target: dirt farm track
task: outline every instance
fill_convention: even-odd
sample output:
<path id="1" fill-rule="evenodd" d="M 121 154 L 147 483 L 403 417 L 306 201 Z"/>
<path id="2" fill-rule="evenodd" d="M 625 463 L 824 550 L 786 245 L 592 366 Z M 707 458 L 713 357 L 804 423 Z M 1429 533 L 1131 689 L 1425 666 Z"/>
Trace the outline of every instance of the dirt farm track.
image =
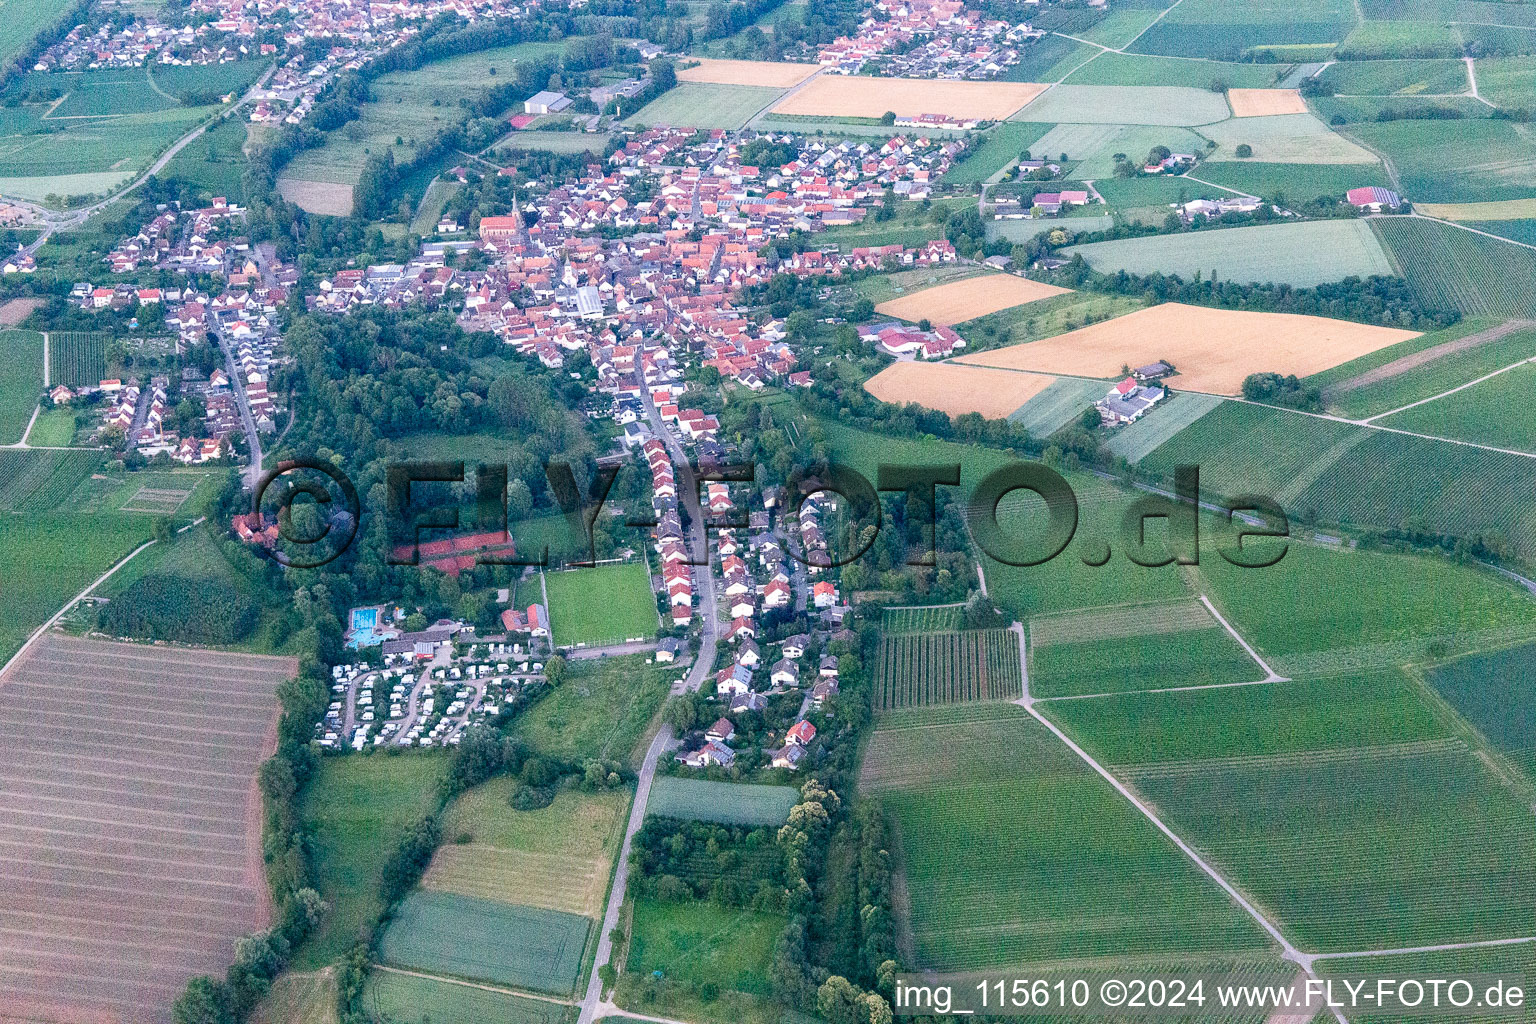
<path id="1" fill-rule="evenodd" d="M 292 659 L 92 641 L 51 634 L 41 639 L 0 681 L 0 887 L 0 1022 L 107 1022 L 167 1024 L 173 999 L 190 976 L 224 971 L 238 936 L 265 925 L 268 909 L 260 852 L 260 808 L 254 775 L 275 734 L 277 684 L 296 670 Z"/>

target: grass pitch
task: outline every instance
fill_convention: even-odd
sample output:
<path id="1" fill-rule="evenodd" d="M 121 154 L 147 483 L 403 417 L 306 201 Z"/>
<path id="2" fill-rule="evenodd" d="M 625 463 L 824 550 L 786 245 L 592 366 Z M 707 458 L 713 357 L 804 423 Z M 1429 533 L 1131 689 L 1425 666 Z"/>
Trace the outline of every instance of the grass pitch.
<path id="1" fill-rule="evenodd" d="M 545 584 L 549 597 L 549 613 L 556 646 L 600 646 L 653 637 L 658 629 L 658 618 L 646 564 L 642 561 L 546 573 Z"/>

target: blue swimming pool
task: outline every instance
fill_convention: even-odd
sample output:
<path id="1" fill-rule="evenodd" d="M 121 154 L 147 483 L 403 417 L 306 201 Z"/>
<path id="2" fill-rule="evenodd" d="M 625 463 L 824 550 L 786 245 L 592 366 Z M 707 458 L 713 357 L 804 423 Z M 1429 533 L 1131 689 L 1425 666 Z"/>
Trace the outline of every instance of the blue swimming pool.
<path id="1" fill-rule="evenodd" d="M 371 607 L 352 609 L 349 616 L 350 627 L 347 633 L 346 646 L 353 649 L 376 646 L 386 638 L 378 632 L 378 626 L 381 609 L 375 606 Z"/>

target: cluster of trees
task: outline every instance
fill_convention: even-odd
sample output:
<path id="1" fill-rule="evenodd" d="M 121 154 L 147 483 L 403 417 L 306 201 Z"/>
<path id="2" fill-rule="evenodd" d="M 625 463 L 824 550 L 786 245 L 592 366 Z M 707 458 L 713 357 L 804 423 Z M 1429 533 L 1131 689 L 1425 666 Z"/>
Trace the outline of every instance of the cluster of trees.
<path id="1" fill-rule="evenodd" d="M 228 581 L 212 577 L 157 572 L 144 576 L 100 609 L 97 620 L 98 629 L 115 636 L 129 636 L 199 644 L 222 644 L 236 642 L 248 636 L 259 620 L 258 604 L 240 589 L 229 587 Z"/>
<path id="2" fill-rule="evenodd" d="M 1067 265 L 1050 275 L 1053 281 L 1074 288 L 1141 297 L 1150 303 L 1175 302 L 1248 310 L 1302 314 L 1428 331 L 1439 330 L 1456 322 L 1461 316 L 1456 311 L 1425 308 L 1404 279 L 1375 275 L 1364 279 L 1353 276 L 1307 289 L 1285 284 L 1199 280 L 1187 281 L 1178 275 L 1136 275 L 1123 271 L 1107 274 L 1093 271 L 1078 253 Z"/>
<path id="3" fill-rule="evenodd" d="M 789 859 L 770 826 L 752 828 L 651 816 L 632 841 L 629 884 L 635 895 L 677 902 L 701 899 L 732 907 L 744 907 L 765 912 L 784 913 L 787 909 L 791 893 L 800 890 L 804 878 L 789 878 Z"/>
<path id="4" fill-rule="evenodd" d="M 1306 385 L 1294 374 L 1287 375 L 1271 372 L 1262 372 L 1249 375 L 1242 383 L 1242 394 L 1247 400 L 1268 403 L 1305 411 L 1322 411 L 1321 391 L 1318 387 Z"/>
<path id="5" fill-rule="evenodd" d="M 776 168 L 796 160 L 799 151 L 791 141 L 777 142 L 766 136 L 761 136 L 739 147 L 738 152 L 743 165 Z"/>

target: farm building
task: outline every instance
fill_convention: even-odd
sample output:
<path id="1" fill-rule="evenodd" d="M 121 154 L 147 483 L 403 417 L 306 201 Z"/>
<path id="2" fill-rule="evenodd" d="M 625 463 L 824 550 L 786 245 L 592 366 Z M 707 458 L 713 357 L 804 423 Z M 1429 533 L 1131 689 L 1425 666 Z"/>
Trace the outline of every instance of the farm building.
<path id="1" fill-rule="evenodd" d="M 1130 376 L 1113 387 L 1104 398 L 1095 403 L 1105 425 L 1112 426 L 1135 422 L 1150 408 L 1165 397 L 1165 391 L 1160 388 L 1143 386 Z"/>
<path id="2" fill-rule="evenodd" d="M 535 94 L 524 102 L 525 113 L 539 115 L 557 113 L 563 111 L 572 105 L 572 100 L 562 93 L 545 90 Z"/>
<path id="3" fill-rule="evenodd" d="M 1377 186 L 1351 188 L 1346 195 L 1347 201 L 1354 207 L 1380 212 L 1383 208 L 1398 209 L 1402 204 L 1402 197 L 1392 190 Z"/>

